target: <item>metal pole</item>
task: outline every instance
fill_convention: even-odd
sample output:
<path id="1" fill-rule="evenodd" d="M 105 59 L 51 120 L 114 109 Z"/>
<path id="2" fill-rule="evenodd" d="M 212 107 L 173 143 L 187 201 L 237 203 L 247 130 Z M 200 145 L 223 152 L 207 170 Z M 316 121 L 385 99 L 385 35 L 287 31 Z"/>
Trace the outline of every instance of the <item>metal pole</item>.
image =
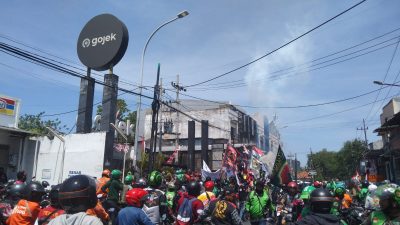
<path id="1" fill-rule="evenodd" d="M 294 176 L 296 183 L 297 181 L 297 153 L 295 153 L 295 172 Z"/>
<path id="2" fill-rule="evenodd" d="M 175 142 L 176 148 L 177 150 L 179 147 L 179 128 L 180 124 L 179 117 L 179 113 L 180 112 L 176 111 L 177 115 L 176 116 L 176 138 Z M 180 93 L 179 86 L 179 73 L 176 77 L 177 81 L 176 86 L 177 84 L 178 88 L 176 88 L 176 107 L 179 108 L 179 91 Z M 177 161 L 179 165 L 179 151 L 177 151 L 176 160 Z"/>

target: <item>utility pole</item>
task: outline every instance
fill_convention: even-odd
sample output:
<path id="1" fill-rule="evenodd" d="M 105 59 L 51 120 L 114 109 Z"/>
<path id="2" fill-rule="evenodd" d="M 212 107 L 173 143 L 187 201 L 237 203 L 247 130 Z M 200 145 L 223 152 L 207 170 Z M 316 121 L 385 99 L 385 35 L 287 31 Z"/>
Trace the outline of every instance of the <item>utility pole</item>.
<path id="1" fill-rule="evenodd" d="M 293 164 L 293 159 L 294 155 L 290 153 L 290 154 L 287 155 L 287 157 L 290 161 L 289 166 L 290 164 L 292 175 L 295 175 L 293 173 L 294 169 Z"/>
<path id="2" fill-rule="evenodd" d="M 368 126 L 367 128 L 365 124 L 365 119 L 363 119 L 363 127 L 359 128 L 356 129 L 359 130 L 363 130 L 364 132 L 364 136 L 365 148 L 368 149 L 368 144 L 366 131 L 368 130 Z"/>
<path id="3" fill-rule="evenodd" d="M 295 163 L 294 174 L 294 178 L 297 183 L 297 153 L 295 153 Z"/>
<path id="4" fill-rule="evenodd" d="M 186 90 L 184 87 L 180 86 L 179 79 L 179 73 L 176 77 L 176 83 L 172 82 L 171 83 L 172 87 L 176 89 L 176 107 L 177 109 L 181 108 L 179 107 L 180 103 L 179 96 L 180 91 L 182 91 L 186 92 Z M 180 148 L 179 147 L 179 135 L 180 137 L 179 129 L 180 121 L 179 117 L 179 113 L 180 112 L 176 111 L 176 137 L 175 141 L 176 149 Z M 176 159 L 179 161 L 179 150 L 177 153 Z"/>
<path id="5" fill-rule="evenodd" d="M 163 104 L 160 104 L 159 115 L 159 127 L 160 125 L 159 132 L 160 137 L 159 140 L 159 154 L 161 154 L 162 150 L 162 144 L 163 128 L 162 114 L 163 110 Z M 163 96 L 164 90 L 162 84 L 162 78 L 160 78 L 160 103 L 164 102 L 163 101 Z"/>

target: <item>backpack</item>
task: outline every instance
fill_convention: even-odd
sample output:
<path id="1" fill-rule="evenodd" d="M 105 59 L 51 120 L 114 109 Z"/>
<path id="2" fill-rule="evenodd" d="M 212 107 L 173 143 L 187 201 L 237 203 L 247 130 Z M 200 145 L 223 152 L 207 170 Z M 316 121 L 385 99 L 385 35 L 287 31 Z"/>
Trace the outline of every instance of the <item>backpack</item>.
<path id="1" fill-rule="evenodd" d="M 196 199 L 197 198 L 193 198 L 189 200 L 188 198 L 184 198 L 182 205 L 179 207 L 176 221 L 178 225 L 186 225 L 191 224 L 193 215 L 192 210 L 192 204 Z"/>

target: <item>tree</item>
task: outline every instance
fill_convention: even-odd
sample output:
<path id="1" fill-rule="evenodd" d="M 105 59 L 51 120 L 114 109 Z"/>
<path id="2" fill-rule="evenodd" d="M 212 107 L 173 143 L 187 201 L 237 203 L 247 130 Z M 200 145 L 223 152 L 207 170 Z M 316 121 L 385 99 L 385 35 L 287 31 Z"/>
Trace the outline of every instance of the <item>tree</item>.
<path id="1" fill-rule="evenodd" d="M 56 130 L 61 132 L 67 130 L 67 126 L 65 125 L 61 125 L 61 121 L 57 118 L 54 120 L 43 120 L 42 118 L 45 112 L 41 112 L 36 115 L 33 115 L 25 114 L 21 116 L 20 115 L 18 127 L 21 129 L 33 132 L 33 133 L 41 135 L 44 135 L 48 134 L 48 129 L 47 131 L 46 127 L 50 127 Z"/>
<path id="2" fill-rule="evenodd" d="M 316 179 L 321 180 L 329 180 L 334 178 L 338 178 L 344 180 L 350 179 L 354 174 L 358 167 L 362 158 L 365 148 L 364 143 L 356 139 L 351 141 L 346 141 L 341 149 L 337 152 L 333 151 L 328 151 L 324 149 L 311 155 L 308 155 L 308 163 L 310 166 L 311 162 L 313 167 L 317 172 Z"/>

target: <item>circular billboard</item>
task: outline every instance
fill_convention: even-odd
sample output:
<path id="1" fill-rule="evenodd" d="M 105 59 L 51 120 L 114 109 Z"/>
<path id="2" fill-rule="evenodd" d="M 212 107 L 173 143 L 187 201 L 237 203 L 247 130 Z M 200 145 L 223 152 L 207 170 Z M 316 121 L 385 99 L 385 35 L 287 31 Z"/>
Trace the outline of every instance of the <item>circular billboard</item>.
<path id="1" fill-rule="evenodd" d="M 80 61 L 89 68 L 99 71 L 103 71 L 115 66 L 120 61 L 124 55 L 128 45 L 129 37 L 128 31 L 124 23 L 114 16 L 110 14 L 101 14 L 91 19 L 83 28 L 79 36 L 77 44 L 77 51 Z"/>

